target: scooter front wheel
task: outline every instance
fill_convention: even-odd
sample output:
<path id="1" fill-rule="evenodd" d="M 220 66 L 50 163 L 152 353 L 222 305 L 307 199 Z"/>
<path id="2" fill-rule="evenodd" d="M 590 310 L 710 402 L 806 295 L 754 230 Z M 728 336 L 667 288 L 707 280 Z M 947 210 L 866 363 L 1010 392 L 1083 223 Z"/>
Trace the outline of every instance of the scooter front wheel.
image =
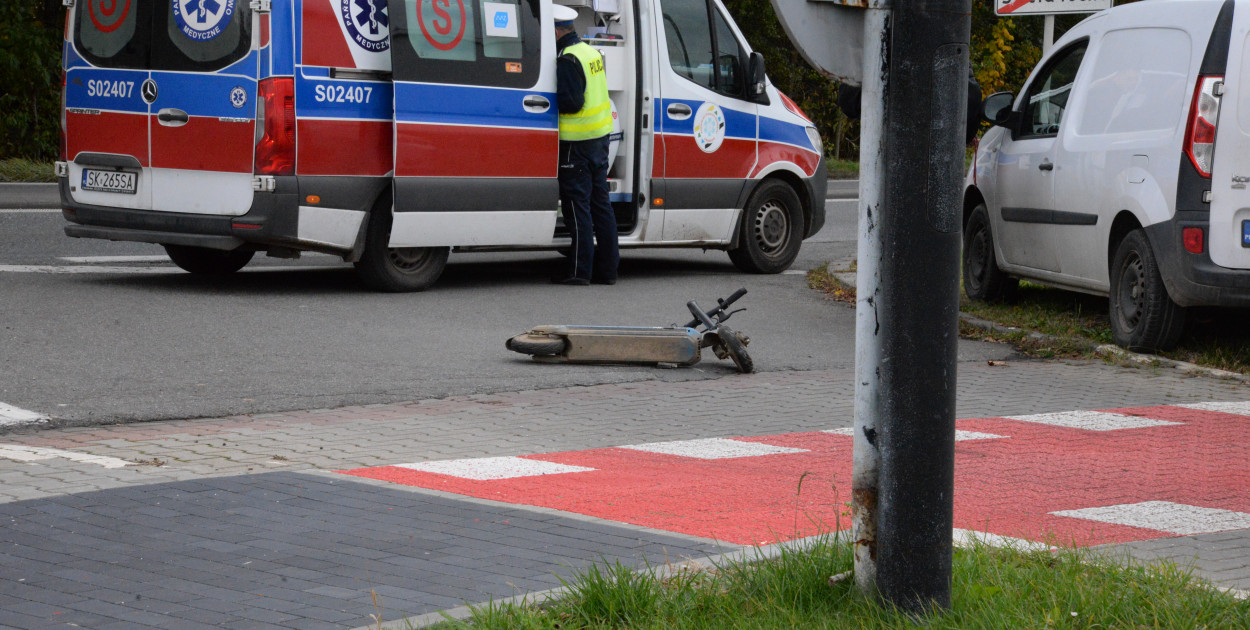
<path id="1" fill-rule="evenodd" d="M 722 347 L 713 350 L 723 350 L 734 363 L 741 373 L 752 373 L 754 369 L 753 361 L 747 352 L 746 347 L 747 340 L 742 336 L 724 325 L 717 326 L 716 334 Z M 724 358 L 721 352 L 716 352 L 719 357 Z"/>
<path id="2" fill-rule="evenodd" d="M 567 340 L 561 337 L 532 332 L 528 332 L 506 340 L 506 348 L 519 353 L 537 356 L 552 355 L 558 355 L 564 352 L 567 346 Z"/>

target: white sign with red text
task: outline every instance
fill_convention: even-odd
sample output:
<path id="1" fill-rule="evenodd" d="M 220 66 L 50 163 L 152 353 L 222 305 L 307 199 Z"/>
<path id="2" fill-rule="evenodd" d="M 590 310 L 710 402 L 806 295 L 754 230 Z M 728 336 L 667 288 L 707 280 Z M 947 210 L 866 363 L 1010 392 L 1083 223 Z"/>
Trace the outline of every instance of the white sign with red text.
<path id="1" fill-rule="evenodd" d="M 1072 13 L 1091 13 L 1101 11 L 1112 7 L 1113 0 L 994 0 L 996 15 L 1003 16 L 1049 14 Z"/>

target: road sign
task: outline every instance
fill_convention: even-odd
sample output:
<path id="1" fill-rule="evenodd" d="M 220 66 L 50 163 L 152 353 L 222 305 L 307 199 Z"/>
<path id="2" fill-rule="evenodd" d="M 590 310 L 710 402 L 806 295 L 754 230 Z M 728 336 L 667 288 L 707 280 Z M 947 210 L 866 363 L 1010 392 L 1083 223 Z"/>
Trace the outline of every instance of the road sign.
<path id="1" fill-rule="evenodd" d="M 806 61 L 828 78 L 857 85 L 861 83 L 863 75 L 863 37 L 865 8 L 886 8 L 887 0 L 770 0 L 784 30 Z"/>
<path id="2" fill-rule="evenodd" d="M 1101 11 L 1112 7 L 1113 0 L 994 0 L 996 14 L 1000 16 L 1031 15 L 1071 13 L 1091 13 Z"/>

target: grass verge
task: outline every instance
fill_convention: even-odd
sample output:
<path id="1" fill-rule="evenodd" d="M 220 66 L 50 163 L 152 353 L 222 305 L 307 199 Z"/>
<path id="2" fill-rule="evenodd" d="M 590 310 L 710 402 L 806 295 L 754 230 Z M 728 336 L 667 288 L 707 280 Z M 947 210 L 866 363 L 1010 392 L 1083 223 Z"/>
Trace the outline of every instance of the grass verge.
<path id="1" fill-rule="evenodd" d="M 835 179 L 856 179 L 859 175 L 859 165 L 857 161 L 827 159 L 826 164 L 828 171 L 828 177 Z"/>
<path id="2" fill-rule="evenodd" d="M 852 569 L 851 547 L 828 537 L 803 550 L 785 550 L 770 558 L 703 569 L 686 569 L 662 572 L 637 572 L 618 564 L 592 567 L 565 583 L 567 596 L 543 603 L 489 605 L 476 609 L 470 619 L 439 624 L 437 628 L 524 629 L 703 629 L 880 628 L 983 629 L 1024 628 L 1176 629 L 1193 628 L 1250 629 L 1250 603 L 1219 592 L 1171 564 L 1144 566 L 1098 558 L 1083 550 L 1025 551 L 979 545 L 954 551 L 951 608 L 921 621 L 860 595 L 851 579 L 830 580 Z"/>
<path id="3" fill-rule="evenodd" d="M 1044 358 L 1065 357 L 1093 357 L 1095 346 L 1113 343 L 1108 314 L 1108 299 L 1022 282 L 1014 300 L 1008 303 L 982 303 L 961 297 L 961 313 L 1018 330 L 1012 331 L 992 332 L 961 322 L 960 331 L 962 337 L 1010 344 L 1023 353 Z M 1247 310 L 1191 308 L 1188 312 L 1188 322 L 1185 335 L 1176 349 L 1158 356 L 1212 368 L 1250 375 L 1250 326 L 1246 325 Z M 837 271 L 825 265 L 808 272 L 808 287 L 822 291 L 832 299 L 854 303 L 854 287 L 836 278 Z"/>
<path id="4" fill-rule="evenodd" d="M 7 158 L 0 161 L 0 182 L 13 183 L 47 183 L 56 181 L 52 163 L 38 162 L 22 158 Z"/>

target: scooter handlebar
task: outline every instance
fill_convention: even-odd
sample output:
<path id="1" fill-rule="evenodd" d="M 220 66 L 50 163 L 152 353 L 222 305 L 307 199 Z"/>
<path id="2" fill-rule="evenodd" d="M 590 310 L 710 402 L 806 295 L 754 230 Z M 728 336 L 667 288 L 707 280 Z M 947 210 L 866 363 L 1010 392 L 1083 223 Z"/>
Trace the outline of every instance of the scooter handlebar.
<path id="1" fill-rule="evenodd" d="M 704 325 L 711 329 L 715 328 L 716 324 L 711 320 L 724 312 L 724 310 L 747 293 L 746 288 L 740 288 L 733 293 L 727 298 L 717 300 L 718 307 L 709 312 L 703 312 L 694 301 L 687 302 L 687 306 L 695 318 L 685 325 L 688 328 L 693 328 L 700 324 Z"/>

